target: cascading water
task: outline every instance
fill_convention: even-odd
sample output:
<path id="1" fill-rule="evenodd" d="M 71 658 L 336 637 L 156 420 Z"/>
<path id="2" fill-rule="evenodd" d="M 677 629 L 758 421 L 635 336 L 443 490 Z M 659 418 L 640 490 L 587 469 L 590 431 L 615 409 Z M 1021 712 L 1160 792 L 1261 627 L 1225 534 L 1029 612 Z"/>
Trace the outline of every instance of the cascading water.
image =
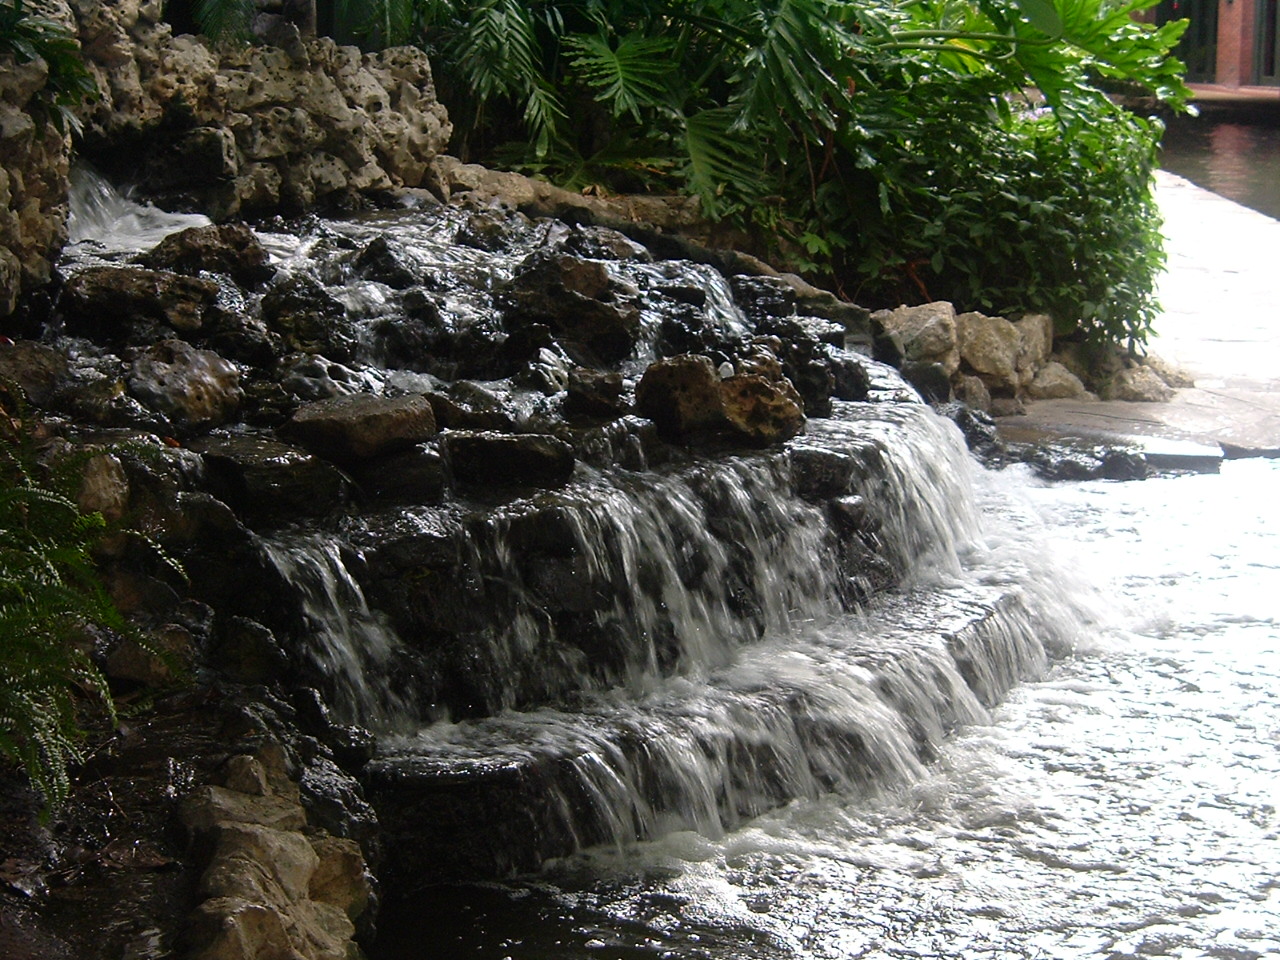
<path id="1" fill-rule="evenodd" d="M 272 336 L 287 340 L 245 421 L 222 432 L 254 439 L 278 424 L 270 404 L 363 394 L 432 396 L 449 429 L 565 437 L 577 458 L 571 482 L 555 488 L 479 487 L 451 478 L 447 441 L 410 461 L 418 479 L 387 494 L 380 474 L 349 463 L 350 500 L 322 516 L 246 511 L 234 558 L 263 583 L 227 605 L 285 646 L 291 681 L 316 687 L 334 723 L 372 729 L 377 754 L 358 774 L 379 816 L 388 909 L 370 955 L 382 960 L 475 956 L 553 958 L 674 956 L 734 960 L 873 956 L 1200 955 L 1164 928 L 1211 912 L 1153 892 L 1161 866 L 1184 878 L 1198 853 L 1168 863 L 1136 849 L 1152 832 L 1107 834 L 1100 808 L 1127 802 L 1119 779 L 1158 768 L 1157 745 L 1124 767 L 1085 760 L 1055 725 L 1076 709 L 1118 726 L 1154 712 L 1176 681 L 1099 705 L 1110 659 L 1049 662 L 1114 635 L 1089 591 L 1071 581 L 1043 547 L 1033 504 L 1054 498 L 975 473 L 957 433 L 880 367 L 840 346 L 829 325 L 743 309 L 740 291 L 709 267 L 652 259 L 623 238 L 495 211 L 446 208 L 388 212 L 261 233 L 278 276 L 234 303 Z M 595 362 L 625 376 L 627 397 L 650 359 L 693 350 L 732 368 L 761 324 L 782 331 L 804 327 L 805 363 L 864 371 L 866 402 L 836 397 L 799 437 L 767 449 L 709 447 L 697 453 L 662 441 L 636 416 L 569 424 L 559 411 L 572 367 Z M 550 264 L 608 292 L 588 308 L 631 338 L 625 345 L 547 313 L 539 282 Z M 1023 913 L 1038 884 L 1064 886 L 1079 903 L 1112 896 L 1088 877 L 1123 875 L 1123 891 L 1165 939 L 1103 935 L 1105 923 L 1140 924 L 1114 903 L 1090 908 L 1103 920 L 1062 919 L 1063 904 L 1045 894 Z M 1092 821 L 1078 830 L 1053 802 L 1020 793 L 1020 762 L 1066 776 Z M 1248 802 L 1213 796 L 1214 805 L 1257 824 L 1257 842 L 1275 844 L 1274 816 L 1255 783 L 1240 781 Z M 94 264 L 153 242 L 104 230 L 72 255 Z M 1264 956 L 1265 922 L 1243 910 L 1260 935 L 1214 932 L 1221 957 Z M 1203 817 L 1189 777 L 1160 830 Z M 1228 852 L 1204 862 L 1248 861 L 1246 831 L 1226 831 Z M 1236 725 L 1280 725 L 1265 703 Z M 1252 870 L 1251 903 L 1267 903 L 1273 890 Z M 1161 805 L 1158 790 L 1142 789 L 1133 816 Z M 1117 732 L 1083 725 L 1118 755 Z M 1013 706 L 997 706 L 1023 680 Z"/>

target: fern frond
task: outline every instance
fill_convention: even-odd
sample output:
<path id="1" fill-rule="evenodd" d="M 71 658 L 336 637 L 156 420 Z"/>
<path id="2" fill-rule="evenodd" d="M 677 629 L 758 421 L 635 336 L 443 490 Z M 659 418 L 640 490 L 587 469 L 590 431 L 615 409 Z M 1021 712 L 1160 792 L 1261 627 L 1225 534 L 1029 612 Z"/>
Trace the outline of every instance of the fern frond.
<path id="1" fill-rule="evenodd" d="M 633 33 L 621 38 L 614 47 L 605 36 L 597 34 L 579 34 L 566 38 L 565 46 L 577 54 L 568 61 L 586 87 L 592 89 L 596 101 L 607 104 L 615 117 L 628 112 L 638 123 L 642 121 L 641 109 L 667 105 L 670 98 L 670 57 L 675 45 L 673 40 L 663 37 L 646 37 Z"/>
<path id="2" fill-rule="evenodd" d="M 738 111 L 722 107 L 702 111 L 684 119 L 684 144 L 687 157 L 687 182 L 691 191 L 700 198 L 704 209 L 710 216 L 718 216 L 725 188 L 730 186 L 739 197 L 758 193 L 761 174 L 758 159 L 750 144 L 737 135 L 734 126 Z"/>
<path id="3" fill-rule="evenodd" d="M 251 35 L 252 22 L 256 12 L 256 8 L 252 0 L 200 0 L 196 8 L 195 15 L 203 34 L 214 40 L 247 40 Z"/>

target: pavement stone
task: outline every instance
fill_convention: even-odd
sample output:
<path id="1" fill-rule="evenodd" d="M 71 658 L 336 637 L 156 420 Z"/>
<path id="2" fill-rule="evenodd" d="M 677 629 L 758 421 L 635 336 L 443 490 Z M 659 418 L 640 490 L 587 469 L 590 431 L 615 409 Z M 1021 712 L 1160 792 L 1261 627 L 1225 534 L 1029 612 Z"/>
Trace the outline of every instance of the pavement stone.
<path id="1" fill-rule="evenodd" d="M 1157 175 L 1156 197 L 1165 220 L 1168 267 L 1158 290 L 1163 309 L 1148 349 L 1183 368 L 1195 378 L 1196 387 L 1178 390 L 1167 403 L 1052 400 L 1029 402 L 1026 415 L 1001 419 L 1001 431 L 1012 437 L 1036 433 L 1103 438 L 1149 437 L 1219 448 L 1226 457 L 1255 456 L 1280 457 L 1280 223 L 1161 170 Z"/>

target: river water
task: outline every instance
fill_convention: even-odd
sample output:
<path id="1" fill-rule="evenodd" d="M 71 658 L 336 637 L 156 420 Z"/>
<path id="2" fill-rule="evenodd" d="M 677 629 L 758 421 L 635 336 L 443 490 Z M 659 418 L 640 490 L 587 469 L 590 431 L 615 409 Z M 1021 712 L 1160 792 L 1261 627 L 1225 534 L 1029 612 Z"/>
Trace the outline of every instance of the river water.
<path id="1" fill-rule="evenodd" d="M 1246 122 L 1202 116 L 1195 118 L 1179 118 L 1170 122 L 1163 139 L 1161 162 L 1162 168 L 1222 196 L 1274 218 L 1280 218 L 1280 124 L 1275 117 Z"/>
<path id="2" fill-rule="evenodd" d="M 437 889 L 411 905 L 412 919 L 390 913 L 377 954 L 383 958 L 671 958 L 1162 957 L 1257 958 L 1280 955 L 1280 819 L 1280 625 L 1275 594 L 1280 557 L 1280 523 L 1273 506 L 1280 468 L 1273 460 L 1227 461 L 1220 475 L 1175 477 L 1132 483 L 1041 484 L 1015 472 L 985 477 L 980 486 L 996 540 L 1042 536 L 1035 552 L 1060 574 L 1060 589 L 1086 595 L 1092 580 L 1112 614 L 1040 680 L 1021 686 L 983 722 L 964 728 L 922 778 L 858 799 L 831 795 L 799 801 L 715 839 L 684 832 L 622 850 L 593 850 L 518 882 Z"/>

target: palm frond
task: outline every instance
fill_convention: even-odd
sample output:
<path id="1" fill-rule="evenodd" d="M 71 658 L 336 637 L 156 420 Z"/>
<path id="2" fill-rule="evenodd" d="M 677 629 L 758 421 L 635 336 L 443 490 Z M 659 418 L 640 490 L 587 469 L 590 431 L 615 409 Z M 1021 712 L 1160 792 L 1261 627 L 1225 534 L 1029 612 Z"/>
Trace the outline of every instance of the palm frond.
<path id="1" fill-rule="evenodd" d="M 642 120 L 641 109 L 668 104 L 669 95 L 670 58 L 675 42 L 667 37 L 646 37 L 631 32 L 612 46 L 606 37 L 599 34 L 579 34 L 566 38 L 565 46 L 576 53 L 568 62 L 583 83 L 592 90 L 596 100 L 609 106 L 614 116 L 630 114 L 638 124 Z"/>
<path id="2" fill-rule="evenodd" d="M 196 8 L 195 15 L 203 33 L 210 38 L 216 40 L 247 40 L 251 35 L 252 20 L 257 12 L 253 0 L 200 0 Z"/>
<path id="3" fill-rule="evenodd" d="M 756 150 L 734 130 L 737 113 L 733 108 L 720 107 L 701 111 L 684 118 L 684 145 L 687 162 L 686 178 L 690 190 L 699 197 L 706 212 L 713 217 L 719 215 L 726 189 L 740 197 L 760 193 L 761 170 Z"/>

